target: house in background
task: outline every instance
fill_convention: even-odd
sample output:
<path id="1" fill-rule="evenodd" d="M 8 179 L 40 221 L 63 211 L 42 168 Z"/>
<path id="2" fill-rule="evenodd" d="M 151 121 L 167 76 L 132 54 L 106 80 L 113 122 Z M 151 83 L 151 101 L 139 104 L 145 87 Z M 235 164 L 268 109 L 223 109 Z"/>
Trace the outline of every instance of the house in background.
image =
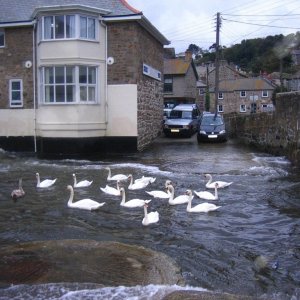
<path id="1" fill-rule="evenodd" d="M 125 0 L 106 1 L 102 0 L 73 0 L 69 1 L 57 0 L 53 1 L 43 0 L 22 1 L 18 0 L 1 0 L 0 21 L 0 147 L 7 150 L 35 151 L 41 156 L 51 155 L 74 156 L 124 149 L 129 150 L 142 150 L 150 144 L 160 132 L 162 120 L 163 94 L 163 47 L 170 43 L 145 17 L 142 13 L 129 6 Z"/>
<path id="2" fill-rule="evenodd" d="M 185 57 L 175 57 L 175 50 L 172 48 L 165 48 L 164 69 L 164 101 L 165 107 L 170 106 L 176 105 L 182 103 L 195 103 L 199 106 L 199 90 L 197 87 L 198 76 L 194 62 L 190 51 L 186 51 Z"/>
<path id="3" fill-rule="evenodd" d="M 244 114 L 257 113 L 273 111 L 274 107 L 272 101 L 272 97 L 273 91 L 276 87 L 271 82 L 263 78 L 240 78 L 242 79 L 222 80 L 219 83 L 218 103 L 217 112 L 226 114 L 234 112 Z M 211 102 L 210 107 L 214 107 L 215 95 L 214 87 L 210 91 L 210 96 Z"/>

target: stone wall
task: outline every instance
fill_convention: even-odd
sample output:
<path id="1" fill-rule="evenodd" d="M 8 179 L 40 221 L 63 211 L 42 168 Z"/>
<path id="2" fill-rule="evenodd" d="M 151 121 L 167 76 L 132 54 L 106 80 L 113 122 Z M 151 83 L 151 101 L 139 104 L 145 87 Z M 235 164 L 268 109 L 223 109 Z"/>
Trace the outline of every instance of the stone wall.
<path id="1" fill-rule="evenodd" d="M 255 146 L 262 150 L 275 155 L 285 155 L 296 165 L 300 166 L 300 133 L 299 129 L 300 125 L 300 92 L 293 92 L 289 93 L 285 93 L 277 94 L 276 101 L 276 108 L 274 113 L 266 113 L 254 114 L 246 116 L 238 114 L 229 114 L 224 116 L 225 118 L 227 129 L 231 137 L 235 137 L 247 144 Z"/>
<path id="2" fill-rule="evenodd" d="M 33 67 L 29 68 L 25 68 L 25 62 L 29 60 L 32 61 L 33 30 L 32 27 L 25 27 L 21 28 L 5 28 L 5 47 L 0 49 L 0 109 L 10 108 L 9 97 L 9 79 L 21 79 L 23 82 L 23 108 L 33 108 Z"/>
<path id="3" fill-rule="evenodd" d="M 137 84 L 138 96 L 137 119 L 138 128 L 137 147 L 139 151 L 150 145 L 153 140 L 160 134 L 162 126 L 163 115 L 162 111 L 163 107 L 163 83 L 150 77 L 143 75 L 143 63 L 147 64 L 163 73 L 163 46 L 136 22 L 121 22 L 108 25 L 108 56 L 115 57 L 115 64 L 108 66 L 108 84 Z"/>

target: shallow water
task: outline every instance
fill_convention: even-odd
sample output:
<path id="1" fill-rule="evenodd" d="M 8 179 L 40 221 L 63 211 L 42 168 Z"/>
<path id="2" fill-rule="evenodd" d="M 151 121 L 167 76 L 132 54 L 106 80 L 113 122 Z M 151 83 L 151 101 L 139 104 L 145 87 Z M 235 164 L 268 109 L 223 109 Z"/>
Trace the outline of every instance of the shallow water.
<path id="1" fill-rule="evenodd" d="M 259 153 L 230 141 L 225 144 L 197 144 L 195 137 L 191 139 L 161 139 L 150 149 L 138 154 L 104 157 L 93 160 L 41 160 L 28 156 L 4 152 L 0 152 L 0 245 L 5 246 L 23 242 L 47 240 L 78 239 L 90 239 L 100 241 L 115 241 L 142 246 L 165 253 L 177 262 L 188 286 L 216 291 L 249 295 L 271 299 L 298 299 L 300 282 L 300 179 L 299 170 L 295 168 L 283 157 L 276 157 L 263 153 Z M 143 210 L 120 207 L 120 197 L 106 195 L 98 188 L 114 184 L 106 181 L 107 175 L 106 166 L 110 166 L 113 174 L 119 173 L 132 174 L 135 179 L 143 175 L 156 177 L 156 181 L 144 190 L 127 191 L 128 198 L 150 199 L 145 190 L 163 190 L 166 178 L 172 180 L 177 195 L 184 193 L 186 189 L 205 190 L 205 182 L 204 173 L 211 173 L 214 179 L 234 182 L 229 188 L 219 190 L 220 199 L 215 203 L 222 206 L 219 210 L 208 214 L 200 213 L 190 214 L 186 212 L 186 205 L 169 206 L 166 199 L 152 199 L 149 210 L 157 210 L 160 215 L 160 222 L 147 227 L 142 226 Z M 90 299 L 103 292 L 103 299 L 158 299 L 173 287 L 150 286 L 125 288 L 118 285 L 104 289 L 96 286 L 73 283 L 68 285 L 62 283 L 34 286 L 19 285 L 0 291 L 0 296 L 13 298 L 20 294 L 35 298 L 40 293 L 56 299 L 61 297 L 65 299 L 85 297 Z M 70 195 L 65 186 L 73 183 L 72 173 L 76 173 L 78 181 L 85 179 L 94 181 L 90 187 L 75 190 L 75 199 L 88 198 L 107 203 L 99 210 L 92 212 L 67 208 L 67 201 Z M 41 178 L 57 178 L 57 182 L 53 187 L 43 190 L 36 188 L 35 172 L 40 172 Z M 26 196 L 16 201 L 10 198 L 11 191 L 16 187 L 21 176 Z M 193 205 L 204 202 L 194 196 Z M 69 294 L 76 290 L 76 294 Z"/>

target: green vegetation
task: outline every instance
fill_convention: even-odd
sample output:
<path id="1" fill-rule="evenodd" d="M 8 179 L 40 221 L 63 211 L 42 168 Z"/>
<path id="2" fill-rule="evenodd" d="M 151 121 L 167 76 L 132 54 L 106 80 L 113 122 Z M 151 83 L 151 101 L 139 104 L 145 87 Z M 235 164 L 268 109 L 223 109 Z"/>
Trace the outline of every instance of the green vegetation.
<path id="1" fill-rule="evenodd" d="M 236 44 L 230 47 L 221 47 L 220 58 L 235 64 L 245 71 L 256 76 L 263 72 L 271 73 L 280 71 L 281 65 L 282 62 L 282 72 L 289 73 L 293 73 L 297 70 L 292 66 L 291 49 L 298 49 L 300 45 L 300 31 L 295 34 L 291 34 L 286 36 L 282 35 L 268 36 L 265 38 L 260 38 L 244 40 L 239 44 Z M 215 51 L 206 50 L 206 51 L 193 44 L 191 44 L 189 48 L 195 55 L 197 64 L 206 63 L 206 62 L 215 60 Z M 214 49 L 214 46 L 210 47 Z"/>

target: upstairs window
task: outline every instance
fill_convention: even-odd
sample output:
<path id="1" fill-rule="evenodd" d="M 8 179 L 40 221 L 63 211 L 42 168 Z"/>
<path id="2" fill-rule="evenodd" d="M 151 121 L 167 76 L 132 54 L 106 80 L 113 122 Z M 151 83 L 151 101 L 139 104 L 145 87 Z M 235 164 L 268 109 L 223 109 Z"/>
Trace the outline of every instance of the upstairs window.
<path id="1" fill-rule="evenodd" d="M 81 39 L 96 40 L 96 19 L 92 17 L 88 17 L 76 15 L 56 15 L 54 16 L 44 16 L 42 19 L 42 26 L 43 30 L 42 39 L 45 40 L 71 39 Z"/>
<path id="2" fill-rule="evenodd" d="M 13 79 L 9 81 L 9 89 L 10 103 L 10 107 L 23 107 L 23 87 L 22 80 L 20 79 Z"/>
<path id="3" fill-rule="evenodd" d="M 263 90 L 262 93 L 262 97 L 268 97 L 268 91 L 267 90 Z"/>
<path id="4" fill-rule="evenodd" d="M 3 28 L 0 28 L 0 48 L 5 46 L 5 33 Z"/>
<path id="5" fill-rule="evenodd" d="M 164 80 L 164 92 L 167 93 L 172 93 L 173 91 L 173 78 L 171 77 L 165 77 Z"/>
<path id="6" fill-rule="evenodd" d="M 240 97 L 244 98 L 245 96 L 246 98 L 246 91 L 240 91 Z"/>
<path id="7" fill-rule="evenodd" d="M 219 100 L 223 99 L 223 94 L 224 93 L 220 92 L 218 94 L 218 99 L 221 99 Z"/>

